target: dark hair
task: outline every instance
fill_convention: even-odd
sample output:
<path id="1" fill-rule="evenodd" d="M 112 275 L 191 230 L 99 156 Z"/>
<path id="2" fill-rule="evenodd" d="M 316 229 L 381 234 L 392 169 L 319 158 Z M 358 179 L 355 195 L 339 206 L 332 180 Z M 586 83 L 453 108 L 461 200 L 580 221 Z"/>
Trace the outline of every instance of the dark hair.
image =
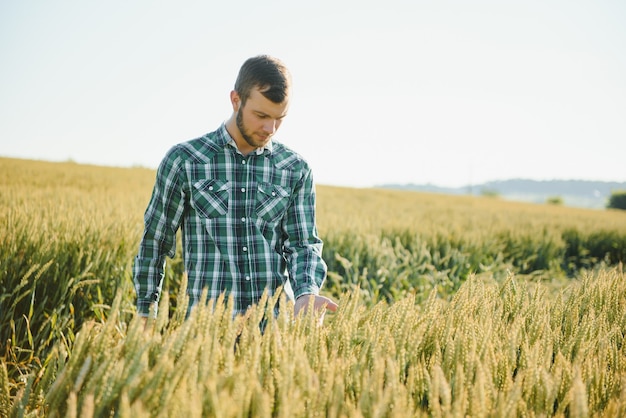
<path id="1" fill-rule="evenodd" d="M 260 55 L 246 60 L 240 69 L 234 88 L 239 95 L 243 106 L 250 95 L 252 88 L 258 88 L 264 97 L 275 103 L 282 103 L 287 98 L 291 84 L 291 76 L 286 66 L 279 60 L 267 55 Z"/>

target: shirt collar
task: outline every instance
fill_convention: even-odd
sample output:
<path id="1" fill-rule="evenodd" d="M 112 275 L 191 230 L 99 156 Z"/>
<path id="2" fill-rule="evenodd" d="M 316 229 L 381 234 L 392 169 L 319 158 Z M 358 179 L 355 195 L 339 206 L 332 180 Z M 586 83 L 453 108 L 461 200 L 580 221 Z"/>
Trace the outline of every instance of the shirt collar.
<path id="1" fill-rule="evenodd" d="M 226 128 L 225 123 L 223 123 L 220 128 L 221 133 L 224 138 L 226 143 L 231 146 L 238 150 L 237 144 L 228 132 Z M 257 155 L 262 155 L 266 150 L 271 153 L 273 149 L 273 142 L 271 138 L 270 140 L 264 147 L 256 148 L 253 152 Z"/>

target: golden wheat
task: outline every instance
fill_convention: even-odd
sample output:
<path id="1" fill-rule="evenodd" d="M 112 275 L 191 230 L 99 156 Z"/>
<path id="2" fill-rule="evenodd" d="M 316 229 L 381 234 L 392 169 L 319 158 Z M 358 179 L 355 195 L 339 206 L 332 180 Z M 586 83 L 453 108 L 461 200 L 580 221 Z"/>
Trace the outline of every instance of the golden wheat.
<path id="1" fill-rule="evenodd" d="M 246 318 L 230 318 L 228 301 L 217 301 L 194 308 L 188 321 L 167 323 L 159 332 L 154 321 L 146 332 L 139 317 L 126 324 L 113 315 L 105 324 L 89 324 L 79 332 L 74 350 L 66 361 L 58 350 L 48 366 L 59 370 L 58 378 L 45 392 L 45 396 L 24 409 L 39 412 L 37 416 L 105 416 L 115 411 L 122 416 L 249 416 L 567 416 L 607 416 L 626 407 L 624 383 L 626 379 L 622 334 L 626 326 L 623 313 L 626 300 L 626 280 L 617 269 L 586 277 L 567 288 L 556 300 L 542 285 L 518 283 L 514 276 L 501 285 L 470 279 L 449 302 L 433 296 L 422 306 L 409 297 L 390 305 L 382 302 L 367 310 L 355 295 L 344 295 L 337 313 L 328 316 L 325 326 L 319 327 L 313 314 L 293 321 L 291 309 L 284 309 L 276 319 L 271 314 L 265 333 L 259 331 L 258 322 L 271 308 L 273 301 L 255 307 Z M 617 306 L 597 303 L 614 294 L 619 294 Z M 564 315 L 560 304 L 587 307 Z M 518 305 L 509 303 L 513 292 Z M 120 294 L 112 311 L 119 308 Z M 33 394 L 39 385 L 31 383 Z"/>

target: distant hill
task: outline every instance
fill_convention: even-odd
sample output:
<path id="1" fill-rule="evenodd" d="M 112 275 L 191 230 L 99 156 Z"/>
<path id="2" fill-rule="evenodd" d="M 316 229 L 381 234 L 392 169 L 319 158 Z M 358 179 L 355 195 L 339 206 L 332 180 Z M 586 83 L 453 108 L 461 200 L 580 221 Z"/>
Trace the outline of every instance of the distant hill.
<path id="1" fill-rule="evenodd" d="M 552 180 L 542 181 L 523 179 L 513 179 L 487 182 L 482 184 L 470 185 L 456 188 L 442 187 L 430 184 L 421 185 L 413 184 L 387 184 L 375 186 L 379 188 L 420 191 L 445 194 L 486 195 L 496 195 L 504 199 L 537 203 L 546 203 L 548 199 L 558 197 L 562 199 L 564 205 L 568 206 L 599 209 L 605 208 L 611 193 L 620 190 L 626 190 L 626 182 L 607 182 L 580 180 Z"/>

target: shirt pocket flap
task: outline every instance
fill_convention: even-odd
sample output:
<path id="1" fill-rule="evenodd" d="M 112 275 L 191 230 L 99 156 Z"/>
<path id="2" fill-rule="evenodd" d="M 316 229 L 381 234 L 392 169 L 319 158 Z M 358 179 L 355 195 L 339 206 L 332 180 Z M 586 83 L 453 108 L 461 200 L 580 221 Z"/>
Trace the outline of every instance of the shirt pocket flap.
<path id="1" fill-rule="evenodd" d="M 286 189 L 281 186 L 268 183 L 259 183 L 258 187 L 258 191 L 268 197 L 277 197 L 284 198 L 289 197 L 289 193 Z"/>

